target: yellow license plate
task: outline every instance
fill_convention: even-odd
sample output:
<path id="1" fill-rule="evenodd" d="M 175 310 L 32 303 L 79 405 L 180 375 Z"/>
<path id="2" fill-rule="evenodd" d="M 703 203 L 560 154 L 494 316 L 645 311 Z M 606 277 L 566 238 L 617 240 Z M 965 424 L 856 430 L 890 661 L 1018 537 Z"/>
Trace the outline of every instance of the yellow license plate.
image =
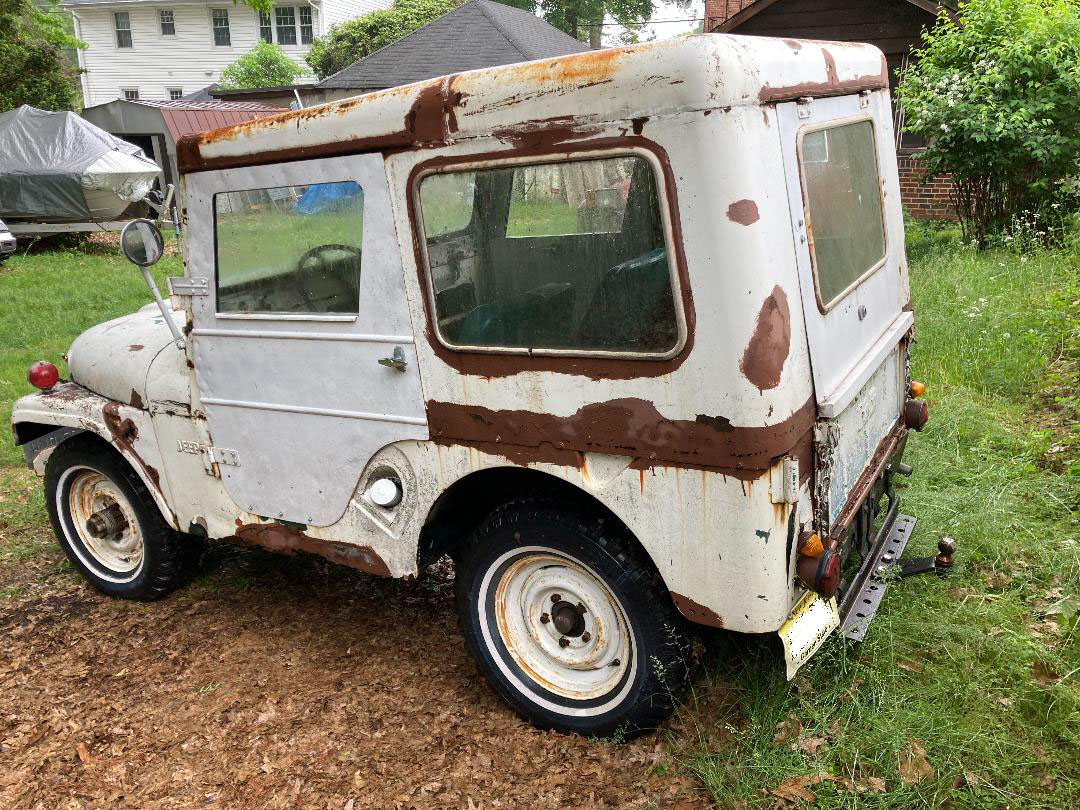
<path id="1" fill-rule="evenodd" d="M 790 612 L 787 620 L 778 632 L 783 642 L 787 669 L 787 679 L 792 679 L 798 670 L 817 650 L 834 629 L 839 626 L 838 608 L 835 597 L 826 600 L 812 591 L 807 591 Z"/>

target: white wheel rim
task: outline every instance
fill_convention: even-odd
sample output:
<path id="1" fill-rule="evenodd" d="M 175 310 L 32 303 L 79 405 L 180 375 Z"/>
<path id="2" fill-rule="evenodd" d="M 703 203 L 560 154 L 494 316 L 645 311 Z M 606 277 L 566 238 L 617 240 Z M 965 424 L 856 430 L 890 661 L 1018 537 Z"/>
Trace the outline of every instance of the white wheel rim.
<path id="1" fill-rule="evenodd" d="M 587 566 L 555 550 L 541 547 L 529 547 L 510 552 L 493 563 L 481 589 L 481 612 L 486 617 L 486 594 L 494 584 L 494 629 L 510 657 L 524 675 L 547 693 L 573 701 L 590 702 L 590 706 L 576 709 L 541 698 L 532 690 L 522 689 L 535 701 L 565 714 L 597 714 L 618 703 L 631 686 L 636 663 L 629 623 L 620 602 L 600 577 Z M 495 652 L 497 663 L 520 689 L 524 686 Z M 614 692 L 620 693 L 600 706 L 593 703 Z M 490 581 L 501 567 L 497 582 Z M 485 622 L 484 635 L 492 635 Z"/>
<path id="2" fill-rule="evenodd" d="M 130 581 L 138 575 L 144 560 L 144 540 L 134 511 L 126 496 L 114 482 L 99 471 L 86 467 L 73 467 L 64 472 L 57 488 L 57 507 L 60 515 L 68 514 L 63 526 L 76 556 L 99 576 L 109 581 L 120 583 Z M 101 537 L 93 535 L 86 525 L 91 516 L 115 506 L 123 517 L 123 526 Z"/>

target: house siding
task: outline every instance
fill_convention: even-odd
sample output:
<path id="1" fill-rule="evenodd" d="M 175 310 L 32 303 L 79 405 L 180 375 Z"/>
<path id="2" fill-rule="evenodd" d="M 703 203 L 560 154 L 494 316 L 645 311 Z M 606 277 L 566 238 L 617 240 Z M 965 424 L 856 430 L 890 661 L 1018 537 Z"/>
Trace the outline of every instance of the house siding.
<path id="1" fill-rule="evenodd" d="M 124 89 L 138 89 L 140 100 L 169 100 L 169 88 L 180 88 L 186 95 L 219 81 L 222 70 L 258 43 L 258 13 L 241 2 L 223 1 L 202 4 L 154 3 L 127 3 L 115 5 L 76 5 L 69 7 L 76 19 L 77 34 L 89 46 L 79 54 L 85 73 L 82 79 L 84 106 L 91 106 L 122 98 Z M 388 5 L 390 0 L 339 0 L 324 3 L 325 19 L 313 8 L 313 28 L 316 36 L 325 33 L 331 24 Z M 211 22 L 211 8 L 226 9 L 229 13 L 231 46 L 214 46 Z M 117 48 L 113 14 L 118 10 L 129 14 L 132 42 L 132 48 Z M 284 52 L 306 72 L 299 82 L 314 82 L 314 76 L 304 59 L 310 45 L 282 45 Z M 175 36 L 163 36 L 160 32 L 159 9 L 170 9 L 174 12 Z M 282 5 L 306 5 L 298 1 Z"/>

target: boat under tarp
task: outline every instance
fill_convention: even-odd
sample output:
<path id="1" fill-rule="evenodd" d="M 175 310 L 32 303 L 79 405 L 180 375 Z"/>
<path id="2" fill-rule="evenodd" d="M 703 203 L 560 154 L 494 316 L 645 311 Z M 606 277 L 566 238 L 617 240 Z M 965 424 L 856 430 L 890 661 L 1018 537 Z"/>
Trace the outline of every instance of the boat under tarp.
<path id="1" fill-rule="evenodd" d="M 142 200 L 153 187 L 161 169 L 137 147 L 106 132 L 71 112 L 51 112 L 24 105 L 14 110 L 0 114 L 0 219 L 12 221 L 65 222 L 90 222 L 116 219 L 132 203 Z"/>

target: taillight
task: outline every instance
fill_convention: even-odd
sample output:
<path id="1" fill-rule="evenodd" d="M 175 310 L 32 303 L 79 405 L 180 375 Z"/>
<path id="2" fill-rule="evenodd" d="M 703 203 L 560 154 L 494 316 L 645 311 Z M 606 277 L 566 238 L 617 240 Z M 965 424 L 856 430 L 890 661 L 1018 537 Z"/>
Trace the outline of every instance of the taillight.
<path id="1" fill-rule="evenodd" d="M 31 385 L 41 390 L 45 391 L 50 389 L 56 384 L 59 379 L 59 372 L 55 365 L 47 361 L 42 360 L 34 363 L 28 368 L 27 378 Z"/>
<path id="2" fill-rule="evenodd" d="M 926 390 L 926 386 L 921 382 L 913 380 L 909 382 L 908 390 L 911 397 L 918 398 L 924 394 Z"/>
<path id="3" fill-rule="evenodd" d="M 914 399 L 910 399 L 905 402 L 904 411 L 904 421 L 906 426 L 910 429 L 921 431 L 929 419 L 928 405 L 923 401 Z"/>
<path id="4" fill-rule="evenodd" d="M 805 586 L 826 598 L 834 597 L 840 583 L 840 556 L 835 550 L 826 548 L 816 556 L 810 556 L 799 554 L 796 564 L 796 571 L 799 578 Z"/>

